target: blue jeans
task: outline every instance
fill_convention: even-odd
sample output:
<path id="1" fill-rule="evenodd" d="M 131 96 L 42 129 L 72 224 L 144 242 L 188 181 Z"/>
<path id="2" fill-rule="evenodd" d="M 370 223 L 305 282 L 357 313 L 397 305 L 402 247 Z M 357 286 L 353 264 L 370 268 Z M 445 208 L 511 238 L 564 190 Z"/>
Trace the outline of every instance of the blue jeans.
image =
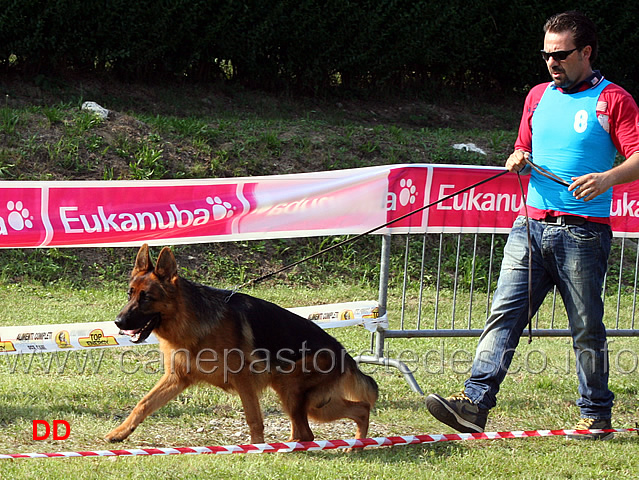
<path id="1" fill-rule="evenodd" d="M 606 225 L 589 222 L 579 226 L 567 225 L 551 225 L 530 219 L 532 251 L 532 310 L 535 314 L 549 291 L 556 285 L 565 305 L 575 351 L 580 398 L 577 403 L 581 410 L 581 417 L 610 418 L 614 396 L 608 387 L 608 353 L 605 327 L 603 323 L 602 289 L 606 272 L 611 240 L 611 228 Z M 469 398 L 483 408 L 490 409 L 496 405 L 496 395 L 509 367 L 520 338 L 528 321 L 528 239 L 524 217 L 518 217 L 515 221 L 506 245 L 497 287 L 493 297 L 492 310 L 478 345 L 470 376 L 465 385 L 465 392 Z"/>

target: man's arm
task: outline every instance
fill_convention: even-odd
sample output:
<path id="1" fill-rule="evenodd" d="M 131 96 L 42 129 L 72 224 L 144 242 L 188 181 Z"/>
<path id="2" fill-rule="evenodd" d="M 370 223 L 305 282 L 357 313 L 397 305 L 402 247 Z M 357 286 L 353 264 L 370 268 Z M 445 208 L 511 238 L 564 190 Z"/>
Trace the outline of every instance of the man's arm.
<path id="1" fill-rule="evenodd" d="M 605 192 L 610 188 L 616 185 L 631 182 L 639 179 L 639 152 L 635 152 L 621 164 L 607 171 L 599 173 L 594 173 L 572 178 L 573 182 L 568 189 L 577 198 L 586 201 L 590 201 Z"/>

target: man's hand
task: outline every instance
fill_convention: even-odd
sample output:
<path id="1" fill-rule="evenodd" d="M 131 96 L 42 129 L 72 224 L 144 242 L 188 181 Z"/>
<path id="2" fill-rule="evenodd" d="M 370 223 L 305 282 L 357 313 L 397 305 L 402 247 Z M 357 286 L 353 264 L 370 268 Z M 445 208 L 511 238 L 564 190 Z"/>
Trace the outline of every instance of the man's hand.
<path id="1" fill-rule="evenodd" d="M 603 173 L 592 173 L 578 177 L 571 177 L 572 183 L 568 188 L 569 191 L 573 192 L 573 196 L 578 199 L 582 199 L 586 202 L 592 200 L 606 191 L 613 186 L 608 180 L 610 176 L 605 172 Z"/>
<path id="2" fill-rule="evenodd" d="M 522 150 L 515 150 L 509 157 L 506 162 L 505 167 L 508 171 L 515 173 L 520 172 L 526 167 L 526 160 L 530 157 L 530 153 Z"/>

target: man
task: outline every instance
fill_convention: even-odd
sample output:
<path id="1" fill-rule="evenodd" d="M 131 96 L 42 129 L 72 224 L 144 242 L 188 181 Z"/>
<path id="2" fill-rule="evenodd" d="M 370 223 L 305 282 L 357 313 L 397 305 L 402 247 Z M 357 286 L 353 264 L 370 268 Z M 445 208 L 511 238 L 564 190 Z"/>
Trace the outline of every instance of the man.
<path id="1" fill-rule="evenodd" d="M 577 402 L 582 418 L 575 430 L 611 429 L 611 412 L 614 396 L 608 387 L 608 354 L 601 296 L 610 248 L 611 232 L 609 217 L 613 186 L 639 179 L 639 111 L 635 102 L 626 91 L 604 79 L 600 72 L 592 69 L 598 47 L 594 24 L 580 12 L 571 11 L 553 16 L 545 24 L 544 48 L 541 53 L 553 81 L 534 87 L 527 96 L 514 152 L 507 160 L 506 167 L 511 172 L 522 172 L 529 161 L 545 170 L 532 169 L 527 198 L 532 255 L 532 313 L 536 312 L 551 288 L 556 284 L 565 304 L 576 355 L 580 398 Z M 525 217 L 519 216 L 515 221 L 506 245 L 498 285 L 493 298 L 492 310 L 478 345 L 470 376 L 461 393 L 447 398 L 432 394 L 426 399 L 427 408 L 435 418 L 461 432 L 483 432 L 489 411 L 496 405 L 496 396 L 510 364 L 516 347 L 529 318 L 529 248 Z M 609 439 L 613 434 L 604 432 L 575 436 L 571 438 Z M 613 168 L 616 150 L 627 159 Z M 564 180 L 564 185 L 552 179 L 552 174 Z"/>

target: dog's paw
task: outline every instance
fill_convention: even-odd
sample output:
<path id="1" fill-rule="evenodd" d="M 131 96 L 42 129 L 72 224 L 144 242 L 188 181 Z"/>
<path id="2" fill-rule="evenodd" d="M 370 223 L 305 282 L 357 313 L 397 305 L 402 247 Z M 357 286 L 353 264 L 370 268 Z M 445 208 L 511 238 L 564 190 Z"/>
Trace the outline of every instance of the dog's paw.
<path id="1" fill-rule="evenodd" d="M 114 443 L 120 442 L 124 440 L 132 433 L 120 428 L 116 428 L 104 437 L 107 442 Z"/>
<path id="2" fill-rule="evenodd" d="M 104 438 L 107 442 L 114 443 L 120 442 L 124 440 L 125 437 L 120 437 L 120 436 L 109 433 L 109 434 L 104 437 Z"/>

